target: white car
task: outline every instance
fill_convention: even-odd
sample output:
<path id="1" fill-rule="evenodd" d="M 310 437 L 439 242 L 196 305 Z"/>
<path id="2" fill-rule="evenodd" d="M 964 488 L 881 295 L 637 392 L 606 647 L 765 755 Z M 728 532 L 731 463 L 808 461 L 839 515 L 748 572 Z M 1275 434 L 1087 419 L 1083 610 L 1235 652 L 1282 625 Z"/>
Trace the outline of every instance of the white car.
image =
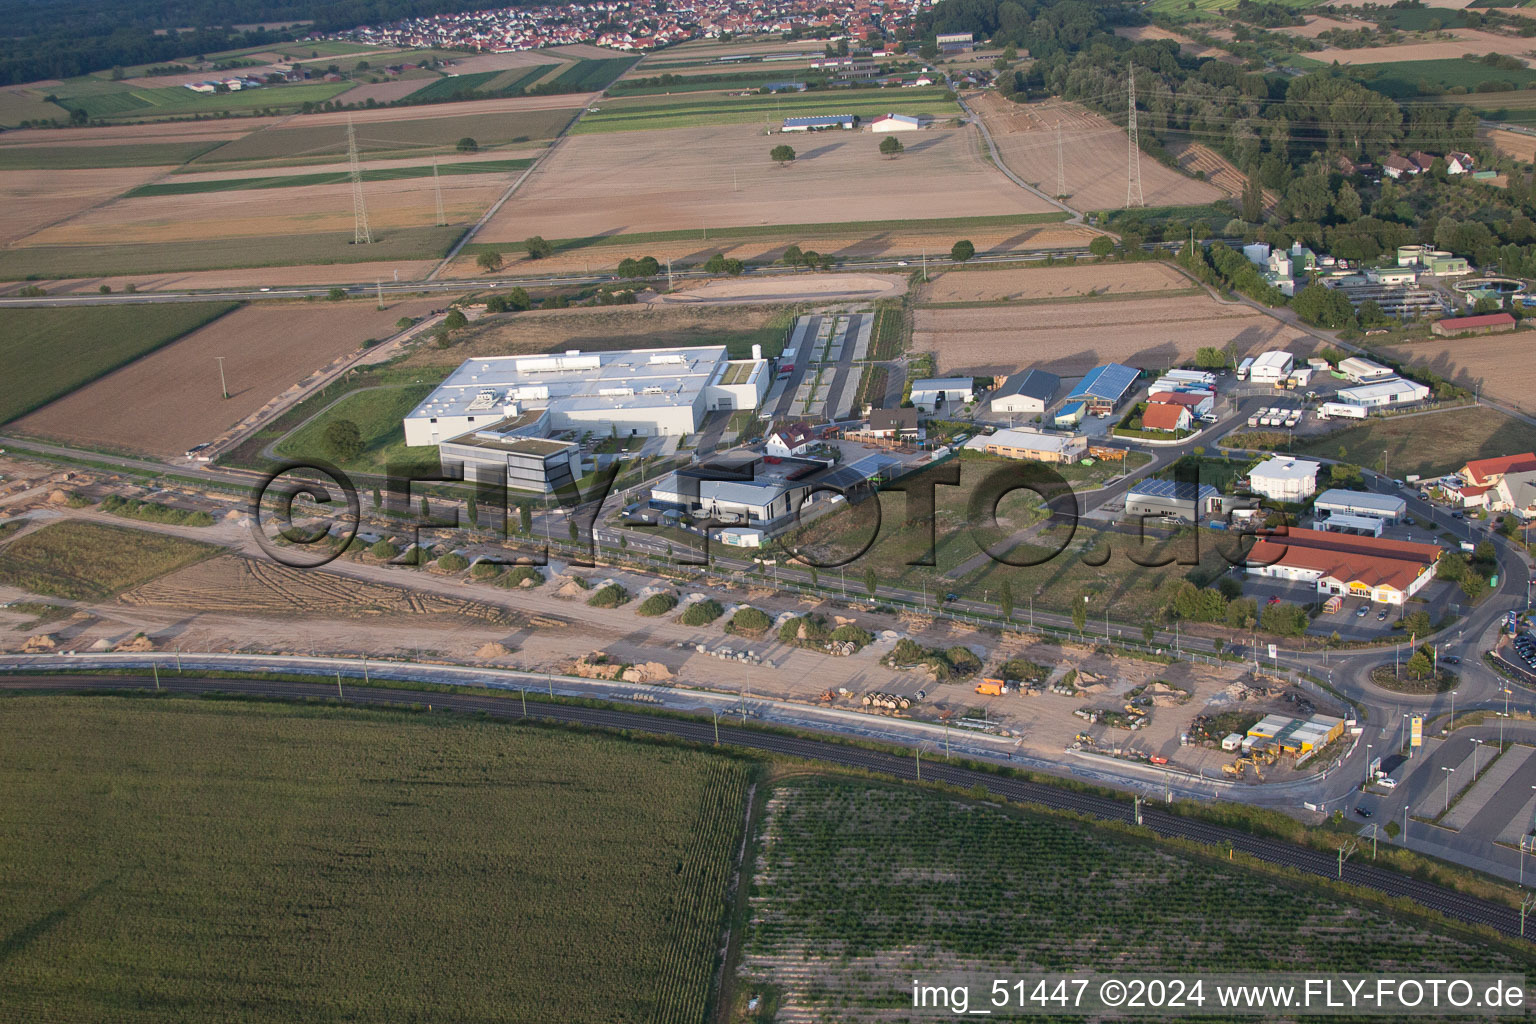
<path id="1" fill-rule="evenodd" d="M 1387 776 L 1383 776 L 1377 780 L 1376 784 L 1385 789 L 1391 790 L 1396 788 L 1398 784 L 1396 780 Z"/>

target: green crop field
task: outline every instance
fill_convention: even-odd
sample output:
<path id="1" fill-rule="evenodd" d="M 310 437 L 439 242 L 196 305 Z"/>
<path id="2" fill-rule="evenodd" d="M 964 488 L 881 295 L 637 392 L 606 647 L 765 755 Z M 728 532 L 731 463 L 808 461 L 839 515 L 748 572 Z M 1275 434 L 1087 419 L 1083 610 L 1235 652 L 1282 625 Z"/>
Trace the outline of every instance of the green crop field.
<path id="1" fill-rule="evenodd" d="M 71 110 L 83 110 L 91 119 L 120 117 L 145 118 L 228 112 L 245 112 L 265 109 L 296 110 L 306 102 L 319 103 L 334 98 L 354 86 L 349 82 L 313 82 L 271 86 L 220 94 L 200 94 L 179 86 L 160 88 L 143 88 L 85 77 L 61 83 L 54 91 L 60 105 Z"/>
<path id="2" fill-rule="evenodd" d="M 762 122 L 778 126 L 784 117 L 830 114 L 854 114 L 866 120 L 887 112 L 928 115 L 937 118 L 958 117 L 959 109 L 946 88 L 934 87 L 910 89 L 863 89 L 832 92 L 726 97 L 685 93 L 658 103 L 656 96 L 603 100 L 598 113 L 588 114 L 573 128 L 573 133 L 587 133 Z"/>
<path id="3" fill-rule="evenodd" d="M 1288 971 L 1391 972 L 1524 971 L 1526 957 L 1382 909 L 1317 884 L 1284 880 L 1240 864 L 1173 850 L 1144 834 L 1088 826 L 1064 816 L 1012 811 L 884 784 L 826 778 L 790 781 L 776 787 L 761 839 L 738 999 L 767 990 L 795 1020 L 891 1021 L 894 1007 L 910 1007 L 912 978 L 935 979 L 963 972 L 1205 972 Z M 985 1007 L 992 993 L 985 984 L 970 1005 Z M 950 1015 L 932 1010 L 899 1018 L 928 1020 Z"/>
<path id="4" fill-rule="evenodd" d="M 19 280 L 33 275 L 43 278 L 70 278 L 231 268 L 350 263 L 441 258 L 464 230 L 463 226 L 397 228 L 384 233 L 376 232 L 373 245 L 354 245 L 352 231 L 268 236 L 235 237 L 195 241 L 89 246 L 38 246 L 0 250 L 0 280 Z"/>
<path id="5" fill-rule="evenodd" d="M 210 302 L 143 305 L 0 309 L 0 363 L 6 367 L 6 385 L 0 389 L 0 423 L 9 421 L 64 395 L 234 309 L 239 303 Z"/>
<path id="6" fill-rule="evenodd" d="M 0 934 L 6 935 L 0 1002 L 15 1019 L 138 1022 L 498 1021 L 519 1024 L 699 1023 L 706 1019 L 729 884 L 742 831 L 750 764 L 714 753 L 439 715 L 207 701 L 28 697 L 0 700 L 7 755 L 0 766 L 1 873 Z"/>
<path id="7" fill-rule="evenodd" d="M 359 122 L 356 132 L 360 151 L 372 157 L 394 152 L 404 155 L 431 155 L 434 151 L 451 152 L 460 138 L 473 137 L 482 150 L 519 142 L 556 138 L 578 111 L 573 107 L 510 113 L 467 114 L 448 117 Z M 204 164 L 300 157 L 308 158 L 328 153 L 343 157 L 347 151 L 344 125 L 307 125 L 299 121 L 260 131 L 229 142 L 204 155 L 198 162 Z"/>
<path id="8" fill-rule="evenodd" d="M 475 92 L 503 73 L 499 71 L 443 76 L 409 95 L 412 101 L 433 101 L 449 99 L 461 95 L 465 96 Z"/>
<path id="9" fill-rule="evenodd" d="M 102 168 L 141 166 L 168 166 L 186 163 L 217 146 L 219 142 L 190 142 L 186 143 L 114 144 L 83 146 L 10 145 L 0 147 L 0 170 Z"/>
<path id="10" fill-rule="evenodd" d="M 557 85 L 583 91 L 598 91 L 604 89 L 628 70 L 637 62 L 637 58 L 623 57 L 604 59 L 582 59 L 561 71 L 552 81 Z"/>
<path id="11" fill-rule="evenodd" d="M 1393 475 L 1416 474 L 1423 476 L 1440 475 L 1456 471 L 1470 460 L 1536 450 L 1536 428 L 1486 407 L 1456 408 L 1436 413 L 1374 419 L 1318 437 L 1298 438 L 1294 446 L 1295 453 L 1325 457 L 1382 469 L 1382 451 L 1387 452 L 1387 467 Z"/>
<path id="12" fill-rule="evenodd" d="M 1221 11 L 1236 7 L 1239 0 L 1153 0 L 1145 9 L 1148 14 L 1159 14 L 1173 16 L 1194 16 L 1202 12 Z M 1307 9 L 1318 5 L 1322 0 L 1274 0 L 1278 5 L 1298 9 Z"/>
<path id="13" fill-rule="evenodd" d="M 656 75 L 617 81 L 609 89 L 610 95 L 617 97 L 666 95 L 680 93 L 756 89 L 764 87 L 769 82 L 820 80 L 826 76 L 813 73 L 809 76 L 803 69 L 787 70 L 761 67 L 749 72 L 733 72 L 725 69 L 717 75 L 678 76 L 675 81 L 662 85 L 636 85 Z M 787 92 L 784 97 L 797 99 L 800 94 Z"/>
<path id="14" fill-rule="evenodd" d="M 295 459 L 318 458 L 336 461 L 336 455 L 325 440 L 325 430 L 336 421 L 349 420 L 358 426 L 364 447 L 357 457 L 340 463 L 346 471 L 382 474 L 391 462 L 409 460 L 436 461 L 436 450 L 431 448 L 406 448 L 401 420 L 434 389 L 435 384 L 412 384 L 371 388 L 351 393 L 284 438 L 275 448 L 279 455 Z"/>
<path id="15" fill-rule="evenodd" d="M 1362 65 L 1349 69 L 1349 73 L 1371 89 L 1396 99 L 1424 95 L 1438 95 L 1451 88 L 1462 87 L 1468 91 L 1468 98 L 1449 97 L 1447 101 L 1477 104 L 1475 88 L 1486 83 L 1507 83 L 1505 89 L 1518 89 L 1536 80 L 1536 70 L 1528 68 L 1510 69 L 1494 67 L 1475 60 L 1455 58 L 1442 60 L 1407 61 Z"/>
<path id="16" fill-rule="evenodd" d="M 35 594 L 95 602 L 216 554 L 222 550 L 214 546 L 158 533 L 67 519 L 49 525 L 0 547 L 0 582 Z"/>
<path id="17" fill-rule="evenodd" d="M 350 180 L 348 172 L 322 172 L 296 175 L 279 175 L 251 178 L 186 181 L 170 181 L 139 186 L 124 194 L 126 198 L 186 194 L 343 184 Z M 532 159 L 509 159 L 503 160 L 440 164 L 435 172 L 444 176 L 498 173 L 527 169 L 532 163 Z M 385 181 L 432 177 L 435 169 L 430 165 L 362 170 L 361 175 L 363 181 Z"/>
<path id="18" fill-rule="evenodd" d="M 69 114 L 67 110 L 45 99 L 48 90 L 22 87 L 14 87 L 0 90 L 0 126 L 13 127 L 24 121 L 57 121 L 61 123 L 68 121 Z"/>

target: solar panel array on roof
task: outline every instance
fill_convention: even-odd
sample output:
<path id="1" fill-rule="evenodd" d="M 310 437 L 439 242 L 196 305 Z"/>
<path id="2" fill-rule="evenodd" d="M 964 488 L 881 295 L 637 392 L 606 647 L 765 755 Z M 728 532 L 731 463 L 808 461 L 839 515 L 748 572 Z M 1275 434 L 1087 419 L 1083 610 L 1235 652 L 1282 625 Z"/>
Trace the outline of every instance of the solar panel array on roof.
<path id="1" fill-rule="evenodd" d="M 1134 383 L 1139 375 L 1139 370 L 1116 362 L 1097 367 L 1090 371 L 1068 396 L 1069 400 L 1077 398 L 1095 397 L 1116 403 Z"/>
<path id="2" fill-rule="evenodd" d="M 900 459 L 885 455 L 873 454 L 848 465 L 837 468 L 817 482 L 816 486 L 849 490 L 903 464 Z"/>
<path id="3" fill-rule="evenodd" d="M 1177 481 L 1153 478 L 1141 481 L 1134 486 L 1128 494 L 1128 498 L 1140 495 L 1184 501 L 1194 501 L 1198 497 L 1203 503 L 1206 499 L 1219 496 L 1219 491 L 1212 486 L 1186 481 Z"/>

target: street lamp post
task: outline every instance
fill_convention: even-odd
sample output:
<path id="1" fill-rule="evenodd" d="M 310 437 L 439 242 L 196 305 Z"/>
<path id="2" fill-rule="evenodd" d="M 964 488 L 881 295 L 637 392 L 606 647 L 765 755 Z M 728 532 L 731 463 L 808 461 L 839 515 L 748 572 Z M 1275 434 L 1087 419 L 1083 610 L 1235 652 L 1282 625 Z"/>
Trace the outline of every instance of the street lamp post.
<path id="1" fill-rule="evenodd" d="M 1367 763 L 1365 773 L 1365 777 L 1363 785 L 1368 784 L 1370 780 L 1371 762 L 1370 753 L 1372 749 L 1372 745 L 1368 743 L 1366 746 L 1366 759 Z"/>
<path id="2" fill-rule="evenodd" d="M 1450 776 L 1454 774 L 1455 769 L 1447 766 L 1442 766 L 1441 769 L 1445 773 L 1445 809 L 1443 813 L 1448 813 L 1449 803 L 1449 790 Z"/>
<path id="3" fill-rule="evenodd" d="M 1473 779 L 1476 780 L 1478 773 L 1478 758 L 1481 746 L 1484 741 L 1472 737 L 1471 742 L 1474 748 L 1473 752 L 1474 756 L 1474 760 Z"/>

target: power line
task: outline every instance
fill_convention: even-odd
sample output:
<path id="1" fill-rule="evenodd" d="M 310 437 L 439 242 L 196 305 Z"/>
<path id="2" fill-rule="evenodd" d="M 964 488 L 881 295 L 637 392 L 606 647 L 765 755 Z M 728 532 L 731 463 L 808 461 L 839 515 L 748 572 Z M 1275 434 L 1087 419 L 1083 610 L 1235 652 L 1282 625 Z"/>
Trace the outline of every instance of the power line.
<path id="1" fill-rule="evenodd" d="M 362 178 L 354 125 L 349 114 L 346 129 L 346 134 L 354 211 L 354 244 L 372 244 L 373 240 L 369 226 L 362 186 Z"/>

